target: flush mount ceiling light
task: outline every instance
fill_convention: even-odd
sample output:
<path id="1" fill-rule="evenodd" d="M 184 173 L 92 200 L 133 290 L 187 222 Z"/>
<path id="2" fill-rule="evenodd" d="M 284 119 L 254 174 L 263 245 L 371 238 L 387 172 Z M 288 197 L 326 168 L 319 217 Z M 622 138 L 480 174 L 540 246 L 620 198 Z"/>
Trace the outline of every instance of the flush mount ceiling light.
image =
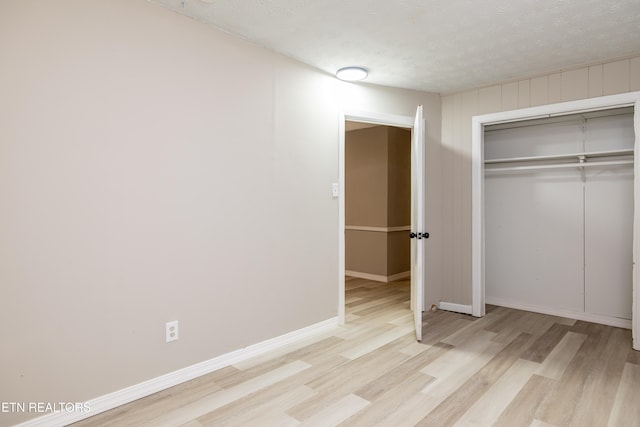
<path id="1" fill-rule="evenodd" d="M 347 81 L 357 81 L 365 79 L 368 75 L 368 71 L 364 68 L 360 67 L 347 67 L 339 69 L 336 73 L 336 78 Z"/>

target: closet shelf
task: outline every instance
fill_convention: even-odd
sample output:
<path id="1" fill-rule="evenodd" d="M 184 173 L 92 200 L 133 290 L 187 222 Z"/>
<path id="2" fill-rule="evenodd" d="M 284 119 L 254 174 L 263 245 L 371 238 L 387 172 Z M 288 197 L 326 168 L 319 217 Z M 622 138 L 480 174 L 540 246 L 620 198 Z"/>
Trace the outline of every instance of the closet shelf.
<path id="1" fill-rule="evenodd" d="M 578 160 L 593 157 L 625 156 L 634 154 L 634 149 L 623 149 L 621 150 L 616 150 L 593 152 L 586 152 L 567 154 L 522 157 L 506 158 L 491 159 L 483 161 L 486 164 L 512 163 L 521 162 L 531 162 L 553 160 L 561 160 L 574 159 Z M 579 163 L 575 163 L 574 166 L 579 166 Z"/>

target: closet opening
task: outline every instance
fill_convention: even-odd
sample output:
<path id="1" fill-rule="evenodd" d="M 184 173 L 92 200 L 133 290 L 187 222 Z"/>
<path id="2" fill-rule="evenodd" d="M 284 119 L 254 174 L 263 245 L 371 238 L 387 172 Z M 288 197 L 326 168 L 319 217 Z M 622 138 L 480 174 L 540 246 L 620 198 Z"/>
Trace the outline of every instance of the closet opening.
<path id="1" fill-rule="evenodd" d="M 633 107 L 623 108 L 484 126 L 485 243 L 485 303 L 557 315 L 627 328 L 631 328 L 634 161 Z"/>
<path id="2" fill-rule="evenodd" d="M 472 260 L 473 314 L 482 317 L 487 303 L 633 329 L 633 348 L 640 349 L 639 301 L 635 264 L 639 246 L 640 188 L 636 163 L 640 125 L 640 91 L 473 117 L 472 127 Z"/>

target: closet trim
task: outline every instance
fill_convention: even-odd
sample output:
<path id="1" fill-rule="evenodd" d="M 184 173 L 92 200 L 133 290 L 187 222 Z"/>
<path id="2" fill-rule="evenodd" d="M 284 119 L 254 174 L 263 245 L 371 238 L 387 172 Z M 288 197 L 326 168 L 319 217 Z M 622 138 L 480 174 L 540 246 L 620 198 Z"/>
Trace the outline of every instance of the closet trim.
<path id="1" fill-rule="evenodd" d="M 484 240 L 484 126 L 532 119 L 547 118 L 563 115 L 597 111 L 630 106 L 634 107 L 635 159 L 640 159 L 640 91 L 547 105 L 476 116 L 472 117 L 472 315 L 480 317 L 485 315 L 485 273 Z M 636 266 L 640 251 L 640 162 L 635 162 L 634 167 L 633 276 L 632 326 L 633 348 L 640 351 L 640 290 L 638 272 Z"/>

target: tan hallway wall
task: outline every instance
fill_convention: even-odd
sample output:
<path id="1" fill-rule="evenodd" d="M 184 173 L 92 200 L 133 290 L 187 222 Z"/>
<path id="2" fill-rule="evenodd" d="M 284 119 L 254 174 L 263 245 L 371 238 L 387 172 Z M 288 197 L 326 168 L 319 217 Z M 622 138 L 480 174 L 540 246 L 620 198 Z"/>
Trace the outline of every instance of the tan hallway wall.
<path id="1" fill-rule="evenodd" d="M 449 302 L 467 305 L 471 304 L 471 116 L 497 112 L 640 90 L 640 57 L 633 57 L 519 80 L 495 84 L 490 86 L 442 96 L 441 197 L 442 253 L 441 266 L 442 288 L 442 300 Z"/>
<path id="2" fill-rule="evenodd" d="M 345 160 L 346 201 L 345 212 L 347 229 L 345 233 L 346 247 L 346 270 L 355 274 L 361 273 L 378 276 L 383 280 L 396 274 L 408 272 L 410 268 L 408 231 L 382 231 L 392 227 L 401 227 L 410 225 L 410 188 L 411 183 L 410 144 L 411 135 L 409 130 L 385 126 L 376 126 L 363 129 L 348 131 L 346 135 Z M 349 229 L 350 226 L 361 227 L 372 227 L 376 230 Z"/>

